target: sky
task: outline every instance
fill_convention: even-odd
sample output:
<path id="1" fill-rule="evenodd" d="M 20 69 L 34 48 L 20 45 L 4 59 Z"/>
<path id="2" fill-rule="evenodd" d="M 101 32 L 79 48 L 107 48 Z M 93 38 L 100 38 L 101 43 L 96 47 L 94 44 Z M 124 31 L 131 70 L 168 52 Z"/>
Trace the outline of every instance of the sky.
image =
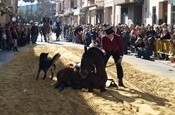
<path id="1" fill-rule="evenodd" d="M 23 6 L 27 5 L 36 4 L 37 2 L 37 0 L 34 1 L 36 2 L 30 3 L 26 3 L 22 1 L 24 0 L 18 0 L 18 6 Z"/>

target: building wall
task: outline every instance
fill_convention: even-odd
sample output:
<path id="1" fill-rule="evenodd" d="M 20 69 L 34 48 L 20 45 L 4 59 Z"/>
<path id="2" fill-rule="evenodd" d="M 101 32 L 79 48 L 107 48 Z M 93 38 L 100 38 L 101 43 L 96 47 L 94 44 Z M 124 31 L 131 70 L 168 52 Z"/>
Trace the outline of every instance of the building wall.
<path id="1" fill-rule="evenodd" d="M 113 0 L 104 0 L 104 7 L 112 7 L 113 5 Z"/>
<path id="2" fill-rule="evenodd" d="M 73 18 L 73 23 L 76 24 L 74 23 L 79 24 L 78 18 L 79 19 L 78 15 L 74 15 Z"/>
<path id="3" fill-rule="evenodd" d="M 12 6 L 13 8 L 13 13 L 16 14 L 17 10 L 18 0 L 1 0 L 1 2 L 8 6 Z M 0 22 L 2 23 L 6 23 L 11 21 L 11 16 L 10 18 L 9 14 L 5 14 L 2 16 L 0 16 Z"/>
<path id="4" fill-rule="evenodd" d="M 103 8 L 104 18 L 104 22 L 108 22 L 113 25 L 117 25 L 117 24 L 122 22 L 122 19 L 124 19 L 124 23 L 130 25 L 137 22 L 138 16 L 140 20 L 141 18 L 141 23 L 144 23 L 145 25 L 152 24 L 153 22 L 153 7 L 157 8 L 156 9 L 156 24 L 160 23 L 159 22 L 159 19 L 163 18 L 163 11 L 165 11 L 165 7 L 167 11 L 167 22 L 170 26 L 172 20 L 171 19 L 171 8 L 172 0 L 144 0 L 144 4 L 139 6 L 135 5 L 137 4 L 128 5 L 130 4 L 114 5 L 115 0 L 104 0 L 104 10 Z M 95 24 L 99 22 L 99 19 L 96 18 L 99 17 L 98 9 L 90 10 L 86 10 L 89 9 L 90 9 L 95 6 L 90 6 L 92 7 L 84 8 L 86 9 L 85 20 L 86 23 L 90 23 L 94 25 Z M 67 10 L 65 9 L 70 8 L 70 0 L 64 0 L 64 10 Z M 128 7 L 128 13 L 126 16 L 122 17 L 123 15 L 121 9 L 122 11 L 122 7 Z M 82 1 L 78 0 L 76 0 L 77 7 L 80 8 L 82 7 Z M 162 6 L 164 5 L 159 2 L 163 2 L 166 1 L 168 2 L 167 6 Z M 77 22 L 74 20 L 79 20 L 75 15 L 75 18 L 73 17 L 74 22 Z M 142 9 L 142 12 L 136 12 L 141 9 Z M 98 2 L 103 0 L 94 0 Z M 83 0 L 86 2 L 87 2 L 87 0 Z"/>
<path id="5" fill-rule="evenodd" d="M 108 23 L 112 25 L 114 24 L 113 18 L 114 14 L 113 6 L 114 8 L 113 4 L 113 0 L 104 0 L 104 23 Z"/>
<path id="6" fill-rule="evenodd" d="M 121 6 L 114 6 L 114 15 L 113 13 L 114 19 L 114 25 L 118 25 L 116 24 L 121 23 Z"/>
<path id="7" fill-rule="evenodd" d="M 113 24 L 112 19 L 112 13 L 113 15 L 112 11 L 112 7 L 105 7 L 104 10 L 104 23 L 106 23 Z"/>
<path id="8" fill-rule="evenodd" d="M 156 9 L 156 19 L 157 17 L 156 21 L 156 24 L 159 24 L 159 19 L 165 18 L 164 17 L 165 11 L 167 10 L 167 24 L 170 25 L 171 25 L 171 7 L 172 1 L 170 0 L 153 0 L 155 1 L 151 0 L 145 0 L 144 3 L 145 3 L 143 7 L 143 20 L 145 24 L 145 25 L 150 24 L 152 24 L 153 20 L 153 12 L 152 8 L 155 7 Z M 161 3 L 164 2 L 165 2 L 166 1 L 168 2 L 167 6 L 165 6 Z M 165 7 L 166 9 L 164 9 Z"/>
<path id="9" fill-rule="evenodd" d="M 131 26 L 129 25 L 134 24 L 134 5 L 133 7 L 132 5 L 128 7 L 128 25 Z"/>
<path id="10" fill-rule="evenodd" d="M 152 14 L 153 16 L 152 9 L 154 7 L 156 7 L 156 13 L 157 17 L 156 15 L 157 19 L 159 18 L 159 13 L 158 8 L 159 10 L 159 4 L 158 3 L 159 1 L 146 0 L 144 1 L 143 10 L 143 21 L 145 25 L 152 24 Z M 158 19 L 156 22 L 157 23 L 158 23 Z"/>
<path id="11" fill-rule="evenodd" d="M 91 10 L 90 13 L 90 24 L 95 25 L 96 23 L 96 11 L 95 10 Z"/>
<path id="12" fill-rule="evenodd" d="M 57 2 L 56 5 L 56 15 L 61 14 L 61 12 L 64 8 L 63 7 L 63 2 L 59 1 L 61 2 Z"/>

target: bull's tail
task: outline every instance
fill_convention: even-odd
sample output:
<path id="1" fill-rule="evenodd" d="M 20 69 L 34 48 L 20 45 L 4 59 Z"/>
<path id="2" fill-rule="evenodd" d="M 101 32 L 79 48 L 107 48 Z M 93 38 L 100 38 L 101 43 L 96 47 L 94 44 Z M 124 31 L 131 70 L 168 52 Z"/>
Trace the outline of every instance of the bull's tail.
<path id="1" fill-rule="evenodd" d="M 55 54 L 53 58 L 52 57 L 51 65 L 56 65 L 60 56 L 61 56 L 60 53 L 56 53 L 58 54 Z"/>

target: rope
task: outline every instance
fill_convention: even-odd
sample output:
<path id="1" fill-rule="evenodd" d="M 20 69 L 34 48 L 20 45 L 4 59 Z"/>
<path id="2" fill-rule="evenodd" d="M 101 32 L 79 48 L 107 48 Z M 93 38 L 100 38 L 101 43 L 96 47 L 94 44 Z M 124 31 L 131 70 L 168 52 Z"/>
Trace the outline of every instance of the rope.
<path id="1" fill-rule="evenodd" d="M 105 66 L 107 67 L 105 68 L 110 67 L 117 64 L 118 63 L 112 63 L 114 64 L 109 64 L 111 65 Z"/>

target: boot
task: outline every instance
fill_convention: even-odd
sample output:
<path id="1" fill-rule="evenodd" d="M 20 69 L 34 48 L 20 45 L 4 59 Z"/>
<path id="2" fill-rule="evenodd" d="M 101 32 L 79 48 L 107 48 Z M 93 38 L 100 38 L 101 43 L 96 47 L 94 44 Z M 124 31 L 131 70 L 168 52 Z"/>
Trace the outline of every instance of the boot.
<path id="1" fill-rule="evenodd" d="M 13 47 L 13 51 L 18 51 L 17 47 Z"/>
<path id="2" fill-rule="evenodd" d="M 15 47 L 13 47 L 13 51 L 15 51 Z"/>
<path id="3" fill-rule="evenodd" d="M 119 86 L 124 87 L 126 86 L 123 84 L 123 79 L 119 79 L 118 84 Z"/>
<path id="4" fill-rule="evenodd" d="M 19 51 L 17 48 L 17 46 L 15 50 L 15 51 Z"/>
<path id="5" fill-rule="evenodd" d="M 13 46 L 13 43 L 10 43 L 9 49 L 12 50 Z"/>

